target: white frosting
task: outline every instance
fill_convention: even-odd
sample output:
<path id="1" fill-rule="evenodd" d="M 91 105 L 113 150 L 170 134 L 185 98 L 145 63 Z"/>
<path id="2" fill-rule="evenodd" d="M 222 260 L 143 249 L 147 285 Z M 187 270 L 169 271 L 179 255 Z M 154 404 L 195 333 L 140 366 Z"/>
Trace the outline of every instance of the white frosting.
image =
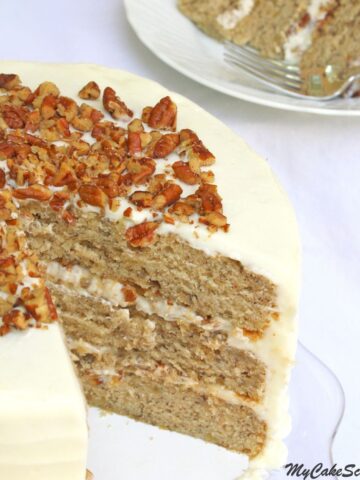
<path id="1" fill-rule="evenodd" d="M 211 235 L 206 229 L 200 227 L 194 232 L 193 226 L 177 222 L 173 225 L 163 223 L 158 231 L 162 234 L 175 233 L 191 244 L 193 248 L 200 249 L 209 255 L 221 254 L 238 261 L 251 270 L 265 276 L 278 286 L 278 302 L 281 320 L 273 325 L 280 325 L 283 333 L 274 344 L 274 355 L 280 359 L 283 355 L 290 360 L 295 356 L 295 315 L 298 299 L 299 275 L 299 249 L 298 234 L 294 214 L 284 193 L 274 178 L 267 163 L 260 158 L 236 135 L 220 122 L 196 105 L 178 94 L 169 93 L 178 106 L 178 128 L 189 128 L 194 130 L 217 159 L 216 163 L 210 168 L 214 171 L 219 192 L 223 199 L 224 212 L 231 226 L 228 234 L 221 231 Z M 34 88 L 43 80 L 55 81 L 63 95 L 75 97 L 82 86 L 90 80 L 96 81 L 101 87 L 112 86 L 138 116 L 144 106 L 153 105 L 162 97 L 169 94 L 167 90 L 155 83 L 128 73 L 92 65 L 53 65 L 11 62 L 1 62 L 1 71 L 19 74 L 25 84 Z M 278 361 L 278 383 L 272 378 L 274 401 L 277 405 L 277 414 L 268 419 L 271 435 L 264 451 L 251 465 L 256 468 L 279 467 L 284 460 L 284 447 L 281 439 L 283 435 L 282 419 L 286 416 L 287 409 L 284 391 L 287 386 L 283 382 L 288 373 L 290 363 Z M 108 213 L 108 218 L 114 221 L 118 220 L 120 212 Z M 91 103 L 100 108 L 100 101 Z"/>
<path id="2" fill-rule="evenodd" d="M 228 10 L 217 16 L 217 21 L 224 29 L 228 30 L 232 29 L 236 26 L 238 22 L 250 14 L 255 4 L 255 0 L 240 0 L 237 7 L 230 10 Z"/>
<path id="3" fill-rule="evenodd" d="M 291 63 L 299 63 L 300 60 L 303 54 L 312 44 L 312 35 L 316 27 L 317 23 L 325 18 L 327 11 L 326 9 L 334 0 L 312 0 L 308 8 L 307 12 L 310 18 L 309 22 L 303 27 L 299 27 L 287 37 L 284 47 L 285 60 Z"/>
<path id="4" fill-rule="evenodd" d="M 31 329 L 25 332 L 13 332 L 0 339 L 0 478 L 10 480 L 84 480 L 87 449 L 87 440 L 86 407 L 80 387 L 65 347 L 60 327 L 56 322 L 44 330 Z"/>

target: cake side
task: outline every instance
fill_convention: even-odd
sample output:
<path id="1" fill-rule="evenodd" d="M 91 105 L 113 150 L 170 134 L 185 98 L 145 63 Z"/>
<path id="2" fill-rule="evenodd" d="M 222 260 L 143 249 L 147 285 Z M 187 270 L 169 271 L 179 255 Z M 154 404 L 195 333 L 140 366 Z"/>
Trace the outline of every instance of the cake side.
<path id="1" fill-rule="evenodd" d="M 59 324 L 53 323 L 45 330 L 32 329 L 25 332 L 12 332 L 0 339 L 0 478 L 18 480 L 25 478 L 31 480 L 62 480 L 66 479 L 81 480 L 85 478 L 88 436 L 85 404 L 75 373 L 64 344 L 63 336 Z"/>

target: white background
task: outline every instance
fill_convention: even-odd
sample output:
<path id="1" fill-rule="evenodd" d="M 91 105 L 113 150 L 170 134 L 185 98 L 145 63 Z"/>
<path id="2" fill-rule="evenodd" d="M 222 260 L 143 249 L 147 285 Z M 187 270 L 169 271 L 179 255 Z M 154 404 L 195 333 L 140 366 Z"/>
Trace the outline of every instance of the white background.
<path id="1" fill-rule="evenodd" d="M 187 96 L 219 118 L 241 135 L 258 153 L 267 158 L 292 200 L 299 220 L 303 246 L 303 281 L 300 334 L 300 340 L 334 371 L 342 383 L 346 397 L 346 413 L 335 443 L 334 455 L 338 464 L 360 463 L 360 232 L 360 118 L 329 118 L 297 113 L 283 112 L 239 101 L 201 86 L 177 73 L 163 64 L 140 43 L 126 21 L 122 0 L 61 0 L 57 2 L 41 0 L 22 0 L 10 1 L 0 0 L 1 41 L 0 60 L 29 60 L 60 62 L 91 62 L 124 69 L 158 81 L 167 87 Z"/>

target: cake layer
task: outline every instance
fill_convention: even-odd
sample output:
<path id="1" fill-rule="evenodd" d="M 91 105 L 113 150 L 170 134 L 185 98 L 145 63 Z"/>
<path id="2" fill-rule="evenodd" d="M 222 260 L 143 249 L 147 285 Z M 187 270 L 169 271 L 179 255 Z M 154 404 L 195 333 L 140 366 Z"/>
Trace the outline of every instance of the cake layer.
<path id="1" fill-rule="evenodd" d="M 96 298 L 69 288 L 49 283 L 50 289 L 70 341 L 69 345 L 71 350 L 76 356 L 84 359 L 90 369 L 108 369 L 129 374 L 139 372 L 152 377 L 163 378 L 176 383 L 198 383 L 208 385 L 219 385 L 231 390 L 246 398 L 260 400 L 264 394 L 265 374 L 265 366 L 252 352 L 229 346 L 227 333 L 218 329 L 212 330 L 204 329 L 181 318 L 167 321 L 155 314 L 147 315 L 134 307 L 122 308 L 105 301 L 100 297 Z"/>
<path id="2" fill-rule="evenodd" d="M 63 341 L 63 337 L 59 325 L 53 324 L 45 330 L 34 329 L 27 332 L 13 332 L 1 339 L 0 356 L 0 478 L 7 480 L 84 480 L 87 451 L 87 431 L 85 402 Z"/>
<path id="3" fill-rule="evenodd" d="M 212 395 L 197 391 L 184 385 L 166 384 L 146 378 L 132 375 L 121 377 L 105 373 L 105 378 L 82 369 L 79 364 L 80 377 L 83 382 L 87 399 L 90 404 L 148 423 L 206 440 L 232 450 L 238 451 L 252 457 L 260 452 L 264 444 L 266 436 L 266 425 L 248 406 L 231 404 Z"/>
<path id="4" fill-rule="evenodd" d="M 360 67 L 360 3 L 356 0 L 337 0 L 332 9 L 314 32 L 311 44 L 304 54 L 301 59 L 301 68 L 305 78 L 315 75 L 322 75 L 326 69 L 330 79 L 337 84 L 352 74 L 359 73 Z"/>
<path id="5" fill-rule="evenodd" d="M 122 283 L 131 283 L 141 290 L 146 298 L 155 299 L 160 296 L 167 301 L 188 307 L 197 314 L 205 318 L 214 318 L 218 317 L 231 321 L 233 325 L 255 332 L 262 332 L 271 321 L 277 318 L 275 286 L 264 277 L 253 273 L 242 266 L 240 262 L 221 256 L 208 256 L 200 250 L 194 248 L 186 242 L 171 234 L 160 236 L 155 248 L 134 249 L 127 244 L 125 237 L 125 225 L 121 220 L 115 224 L 105 218 L 100 220 L 96 213 L 78 211 L 76 223 L 65 228 L 62 219 L 53 211 L 36 203 L 30 202 L 22 207 L 26 215 L 33 214 L 34 218 L 26 227 L 29 235 L 29 244 L 45 261 L 56 261 L 66 265 L 79 265 L 89 270 L 93 275 L 112 278 Z"/>

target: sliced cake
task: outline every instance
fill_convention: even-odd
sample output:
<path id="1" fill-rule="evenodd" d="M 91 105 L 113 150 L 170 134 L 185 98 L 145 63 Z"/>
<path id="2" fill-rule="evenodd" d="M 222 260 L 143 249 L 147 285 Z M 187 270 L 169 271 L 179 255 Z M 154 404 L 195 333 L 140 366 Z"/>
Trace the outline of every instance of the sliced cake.
<path id="1" fill-rule="evenodd" d="M 355 0 L 280 0 L 273 2 L 262 0 L 211 0 L 178 0 L 179 9 L 208 34 L 222 40 L 228 40 L 240 45 L 248 44 L 260 51 L 263 56 L 271 58 L 279 58 L 300 66 L 304 91 L 315 95 L 321 92 L 334 90 L 353 73 L 359 73 L 360 46 L 360 4 Z"/>
<path id="2" fill-rule="evenodd" d="M 79 479 L 84 449 L 84 412 L 58 330 L 60 324 L 65 333 L 66 342 L 89 404 L 151 424 L 209 441 L 247 456 L 254 476 L 261 470 L 280 467 L 287 455 L 283 439 L 289 429 L 287 386 L 295 352 L 299 270 L 299 246 L 295 218 L 284 193 L 274 179 L 267 164 L 256 155 L 234 133 L 190 101 L 154 83 L 124 72 L 93 66 L 2 63 L 0 79 L 0 162 L 3 238 L 11 233 L 24 241 L 13 246 L 16 255 L 4 249 L 1 258 L 6 267 L 1 271 L 2 335 L 0 346 L 10 342 L 7 352 L 11 359 L 13 339 L 43 339 L 53 331 L 59 346 L 41 350 L 34 346 L 34 360 L 50 365 L 60 351 L 63 356 L 61 375 L 66 375 L 73 389 L 60 400 L 68 406 L 65 413 L 76 416 L 74 430 L 65 429 L 79 444 L 72 446 L 73 474 L 63 478 Z M 5 439 L 6 453 L 0 460 L 0 477 L 9 472 L 15 447 L 23 441 L 20 434 L 11 441 Z M 35 479 L 59 478 L 68 460 L 58 464 L 58 476 L 49 475 L 55 460 L 49 455 L 48 471 Z M 15 392 L 22 380 L 29 386 L 30 373 L 26 359 L 16 385 L 6 385 Z M 50 404 L 57 395 L 49 385 L 44 401 Z M 49 427 L 38 431 L 44 441 L 52 433 L 50 420 Z M 19 371 L 18 366 L 9 361 L 7 376 Z M 19 257 L 14 278 L 9 262 Z M 40 385 L 34 381 L 33 392 L 36 404 Z M 8 413 L 4 408 L 0 413 L 0 429 Z M 23 255 L 33 261 L 22 270 Z M 31 466 L 26 454 L 17 463 Z M 0 397 L 5 387 L 0 369 Z M 58 411 L 53 413 L 55 422 L 63 420 Z M 30 413 L 34 423 L 45 420 Z M 14 411 L 22 405 L 8 405 L 7 410 Z M 44 371 L 43 382 L 51 381 Z"/>

